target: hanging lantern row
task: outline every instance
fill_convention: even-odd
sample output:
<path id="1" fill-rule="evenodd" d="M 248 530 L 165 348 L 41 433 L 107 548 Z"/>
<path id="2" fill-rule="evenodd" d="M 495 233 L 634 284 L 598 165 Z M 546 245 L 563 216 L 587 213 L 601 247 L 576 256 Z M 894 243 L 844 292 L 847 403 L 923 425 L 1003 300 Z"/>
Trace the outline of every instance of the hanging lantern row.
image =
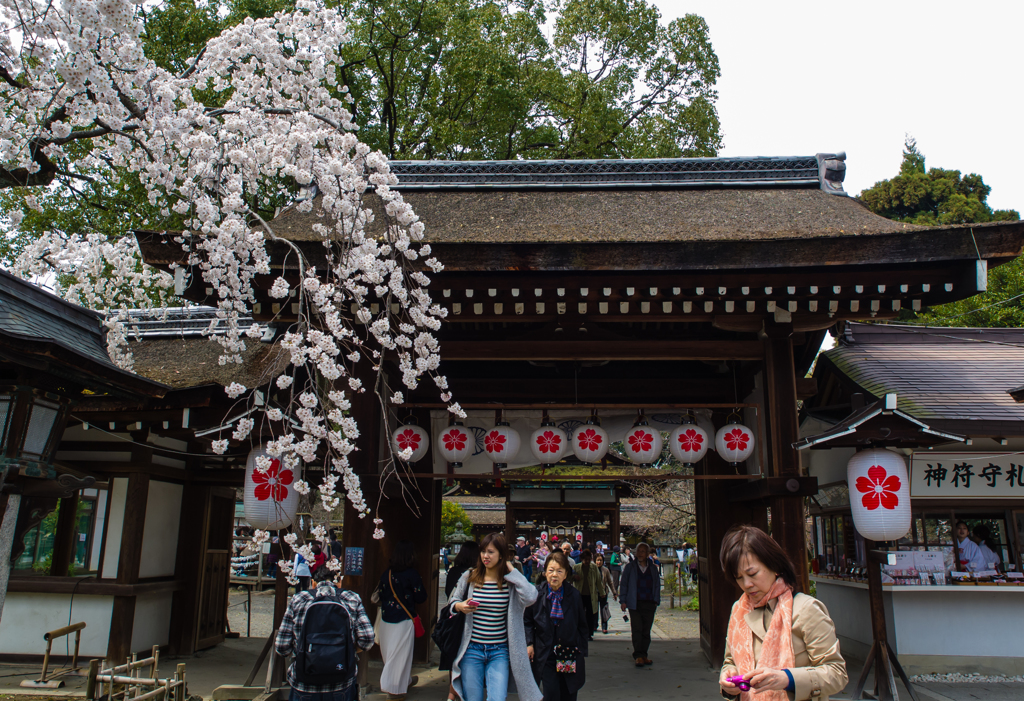
<path id="1" fill-rule="evenodd" d="M 583 463 L 600 463 L 609 450 L 611 440 L 595 414 L 570 437 L 548 417 L 529 437 L 529 447 L 533 456 L 543 467 L 551 467 L 571 452 Z M 669 434 L 668 447 L 673 456 L 685 466 L 691 466 L 703 459 L 711 445 L 709 435 L 689 417 Z M 642 414 L 623 439 L 623 447 L 629 461 L 638 465 L 650 465 L 656 462 L 662 451 L 663 441 L 660 431 L 650 426 Z M 715 449 L 723 459 L 735 465 L 748 459 L 755 449 L 754 433 L 734 418 L 716 433 Z M 518 455 L 521 445 L 520 434 L 506 421 L 500 421 L 484 435 L 484 455 L 500 467 L 508 465 Z M 437 434 L 437 448 L 446 461 L 457 469 L 471 455 L 475 446 L 475 436 L 458 420 Z M 392 433 L 392 446 L 396 453 L 411 448 L 413 453 L 408 462 L 415 462 L 426 456 L 430 441 L 428 433 L 411 419 Z"/>

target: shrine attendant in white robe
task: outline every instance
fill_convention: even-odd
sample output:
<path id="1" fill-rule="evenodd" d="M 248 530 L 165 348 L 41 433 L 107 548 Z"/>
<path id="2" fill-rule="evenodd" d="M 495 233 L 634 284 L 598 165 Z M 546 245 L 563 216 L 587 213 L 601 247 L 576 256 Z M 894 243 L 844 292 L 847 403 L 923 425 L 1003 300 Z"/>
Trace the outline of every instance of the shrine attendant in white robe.
<path id="1" fill-rule="evenodd" d="M 956 534 L 959 552 L 959 571 L 978 571 L 987 569 L 982 552 L 970 537 L 971 533 L 970 529 L 965 521 L 959 520 L 956 525 Z"/>

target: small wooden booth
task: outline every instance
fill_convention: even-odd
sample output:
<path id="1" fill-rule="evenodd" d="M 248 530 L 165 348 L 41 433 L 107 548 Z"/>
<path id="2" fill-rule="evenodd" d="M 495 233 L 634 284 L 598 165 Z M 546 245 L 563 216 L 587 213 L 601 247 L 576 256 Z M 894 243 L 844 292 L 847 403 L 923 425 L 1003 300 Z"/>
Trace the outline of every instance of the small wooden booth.
<path id="1" fill-rule="evenodd" d="M 1024 483 L 1024 406 L 1010 394 L 1019 376 L 1013 369 L 1024 367 L 1024 329 L 927 328 L 846 323 L 840 332 L 837 347 L 821 355 L 814 373 L 820 392 L 805 403 L 801 430 L 806 435 L 827 433 L 856 402 L 896 395 L 900 405 L 935 431 L 965 436 L 967 440 L 935 445 L 929 449 L 906 449 L 913 515 L 911 533 L 886 547 L 896 552 L 897 563 L 884 567 L 883 582 L 889 639 L 907 673 L 973 672 L 1017 675 L 1024 672 L 1020 657 L 1014 651 L 1024 644 L 1024 631 L 1006 622 L 1024 616 Z M 808 471 L 819 479 L 819 492 L 811 501 L 816 595 L 830 608 L 844 649 L 863 657 L 872 641 L 863 569 L 867 564 L 864 543 L 851 524 L 850 499 L 860 496 L 846 484 L 846 465 L 853 452 L 849 447 L 807 452 Z M 983 524 L 991 534 L 1001 576 L 955 583 L 953 573 L 960 570 L 956 525 L 962 519 L 972 529 Z"/>

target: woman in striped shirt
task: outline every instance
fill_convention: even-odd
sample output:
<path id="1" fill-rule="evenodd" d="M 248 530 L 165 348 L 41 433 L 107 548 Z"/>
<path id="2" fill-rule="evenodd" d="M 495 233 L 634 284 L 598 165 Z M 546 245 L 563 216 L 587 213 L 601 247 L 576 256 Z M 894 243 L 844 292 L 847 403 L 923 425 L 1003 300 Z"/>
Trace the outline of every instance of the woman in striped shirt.
<path id="1" fill-rule="evenodd" d="M 452 666 L 452 685 L 462 701 L 484 701 L 486 692 L 486 701 L 504 701 L 507 695 L 509 675 L 511 670 L 521 701 L 540 701 L 541 695 L 531 671 L 524 625 L 524 611 L 536 600 L 537 591 L 511 563 L 504 536 L 496 533 L 485 536 L 480 545 L 480 558 L 475 568 L 463 574 L 450 599 L 453 609 L 466 615 L 463 638 L 458 655 Z"/>

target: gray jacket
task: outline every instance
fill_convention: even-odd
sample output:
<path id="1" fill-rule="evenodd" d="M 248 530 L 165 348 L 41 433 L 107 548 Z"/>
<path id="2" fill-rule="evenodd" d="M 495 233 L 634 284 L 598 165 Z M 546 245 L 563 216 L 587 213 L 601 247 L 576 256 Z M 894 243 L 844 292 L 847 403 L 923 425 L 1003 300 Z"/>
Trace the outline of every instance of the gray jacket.
<path id="1" fill-rule="evenodd" d="M 518 692 L 520 701 L 541 701 L 543 696 L 534 678 L 527 650 L 527 641 L 524 623 L 525 610 L 536 601 L 538 594 L 536 586 L 531 584 L 518 570 L 514 570 L 505 575 L 505 580 L 511 588 L 508 616 L 509 655 L 511 674 Z M 460 665 L 470 643 L 473 620 L 473 614 L 465 614 L 465 627 L 458 653 L 451 669 L 452 684 L 460 699 L 466 699 L 462 685 Z M 468 580 L 471 571 L 467 571 L 460 579 L 449 599 L 449 605 L 472 599 L 473 587 Z"/>
<path id="2" fill-rule="evenodd" d="M 619 588 L 619 603 L 626 605 L 627 609 L 633 610 L 637 608 L 637 577 L 639 573 L 638 561 L 634 560 L 625 566 L 620 577 Z M 660 605 L 660 595 L 661 585 L 659 568 L 652 559 L 648 559 L 648 567 L 653 573 L 654 599 L 655 605 Z"/>

